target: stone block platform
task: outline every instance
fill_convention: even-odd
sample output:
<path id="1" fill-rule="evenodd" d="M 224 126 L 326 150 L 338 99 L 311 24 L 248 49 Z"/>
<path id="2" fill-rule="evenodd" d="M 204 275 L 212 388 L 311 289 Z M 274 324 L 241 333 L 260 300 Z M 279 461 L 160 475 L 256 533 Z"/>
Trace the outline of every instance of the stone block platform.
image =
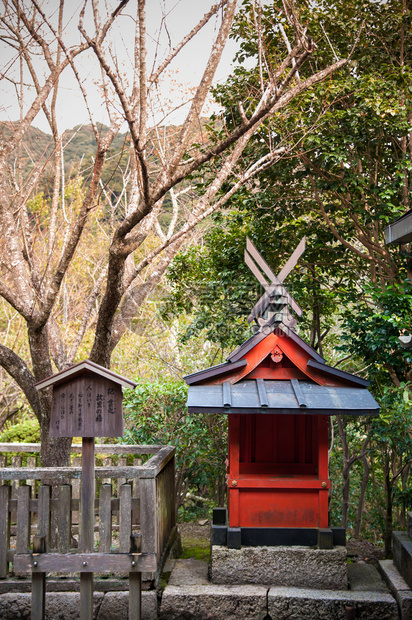
<path id="1" fill-rule="evenodd" d="M 305 547 L 261 547 L 243 547 L 239 549 L 231 549 L 221 546 L 212 546 L 211 557 L 210 580 L 213 584 L 231 585 L 242 584 L 270 584 L 274 586 L 282 586 L 316 588 L 338 590 L 346 590 L 348 585 L 347 568 L 347 552 L 344 546 L 336 546 L 329 550 Z"/>
<path id="2" fill-rule="evenodd" d="M 349 566 L 348 574 L 350 590 L 331 590 L 276 586 L 270 584 L 250 585 L 222 585 L 208 583 L 208 564 L 202 561 L 190 560 L 177 560 L 171 574 L 170 580 L 163 593 L 159 618 L 165 620 L 346 620 L 348 610 L 353 609 L 357 620 L 399 620 L 397 603 L 373 566 L 363 565 Z"/>

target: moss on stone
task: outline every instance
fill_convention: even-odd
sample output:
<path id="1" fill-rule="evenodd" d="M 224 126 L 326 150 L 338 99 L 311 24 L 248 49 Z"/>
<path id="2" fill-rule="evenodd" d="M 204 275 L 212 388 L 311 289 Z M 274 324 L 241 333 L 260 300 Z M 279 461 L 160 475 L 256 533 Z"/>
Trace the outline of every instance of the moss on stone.
<path id="1" fill-rule="evenodd" d="M 210 542 L 207 540 L 193 536 L 189 536 L 182 533 L 182 552 L 179 558 L 186 559 L 193 558 L 199 560 L 209 561 L 210 557 Z"/>

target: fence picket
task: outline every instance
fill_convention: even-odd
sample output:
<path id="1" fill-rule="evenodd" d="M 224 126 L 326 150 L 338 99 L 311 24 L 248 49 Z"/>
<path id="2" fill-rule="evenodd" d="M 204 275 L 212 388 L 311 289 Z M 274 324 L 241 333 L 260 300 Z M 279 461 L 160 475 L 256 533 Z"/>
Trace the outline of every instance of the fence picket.
<path id="1" fill-rule="evenodd" d="M 26 466 L 29 468 L 33 468 L 37 467 L 37 457 L 33 456 L 27 458 L 27 461 Z M 28 480 L 27 483 L 32 489 L 31 497 L 34 498 L 36 497 L 36 480 Z"/>
<path id="2" fill-rule="evenodd" d="M 10 510 L 11 488 L 9 485 L 0 486 L 0 578 L 7 578 L 8 570 L 7 552 L 10 546 Z"/>
<path id="3" fill-rule="evenodd" d="M 51 486 L 43 484 L 39 486 L 38 499 L 38 523 L 37 534 L 45 539 L 46 550 L 50 550 L 50 539 L 51 511 L 50 507 L 51 491 Z"/>
<path id="4" fill-rule="evenodd" d="M 72 485 L 72 498 L 80 500 L 80 479 L 73 479 L 71 483 Z M 72 525 L 79 525 L 79 511 L 75 510 L 72 514 Z M 73 457 L 73 467 L 81 467 L 81 463 L 82 461 L 81 457 Z"/>
<path id="5" fill-rule="evenodd" d="M 70 549 L 71 537 L 71 497 L 72 489 L 71 485 L 62 485 L 60 489 L 59 501 L 58 520 L 57 549 L 59 553 L 68 553 Z"/>
<path id="6" fill-rule="evenodd" d="M 16 552 L 21 554 L 28 553 L 30 545 L 30 511 L 29 506 L 31 491 L 31 487 L 27 485 L 23 485 L 18 488 L 17 509 L 17 527 L 16 548 Z"/>
<path id="7" fill-rule="evenodd" d="M 132 526 L 140 524 L 140 487 L 139 478 L 135 478 L 132 482 L 132 497 L 138 501 L 138 508 L 135 508 L 132 512 Z M 133 460 L 133 466 L 142 466 L 142 459 L 138 458 Z"/>
<path id="8" fill-rule="evenodd" d="M 102 553 L 110 553 L 111 547 L 112 525 L 112 512 L 111 508 L 112 486 L 111 484 L 103 484 L 100 486 L 99 509 L 99 551 Z"/>
<path id="9" fill-rule="evenodd" d="M 127 458 L 125 457 L 120 457 L 118 460 L 118 465 L 119 467 L 123 467 L 127 466 Z M 126 478 L 121 477 L 121 478 L 118 479 L 118 497 L 120 497 L 120 491 L 119 491 L 121 486 L 126 483 Z"/>
<path id="10" fill-rule="evenodd" d="M 5 468 L 7 465 L 7 457 L 5 456 L 1 456 L 0 454 L 0 468 Z M 0 486 L 6 484 L 6 481 L 0 480 Z"/>
<path id="11" fill-rule="evenodd" d="M 12 489 L 11 494 L 12 499 L 17 499 L 18 491 L 21 481 L 17 480 L 12 480 L 11 485 Z M 13 456 L 11 459 L 11 468 L 22 468 L 22 456 Z M 17 512 L 12 510 L 11 517 L 11 522 L 16 524 L 17 518 Z"/>
<path id="12" fill-rule="evenodd" d="M 120 515 L 119 532 L 119 548 L 121 553 L 129 553 L 130 547 L 131 525 L 131 484 L 123 484 L 119 489 L 119 502 L 120 506 L 119 511 Z"/>
<path id="13" fill-rule="evenodd" d="M 103 466 L 106 467 L 112 467 L 113 463 L 113 459 L 110 457 L 107 457 L 103 458 Z M 101 482 L 103 484 L 111 484 L 111 479 L 109 478 L 103 478 Z"/>
<path id="14" fill-rule="evenodd" d="M 141 507 L 140 515 L 142 538 L 142 553 L 157 553 L 157 529 L 156 506 L 156 479 L 150 478 L 140 479 Z"/>

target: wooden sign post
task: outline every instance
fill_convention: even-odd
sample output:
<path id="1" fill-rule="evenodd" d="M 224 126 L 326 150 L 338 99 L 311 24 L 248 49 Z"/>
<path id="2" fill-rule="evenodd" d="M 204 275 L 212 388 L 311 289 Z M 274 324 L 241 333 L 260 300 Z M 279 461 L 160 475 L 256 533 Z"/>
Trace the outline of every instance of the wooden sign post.
<path id="1" fill-rule="evenodd" d="M 122 387 L 135 387 L 136 383 L 89 361 L 85 361 L 36 384 L 37 390 L 53 386 L 53 398 L 50 425 L 50 437 L 82 437 L 82 474 L 81 497 L 80 538 L 79 551 L 84 554 L 94 553 L 94 511 L 95 489 L 95 437 L 116 437 L 123 436 L 124 428 L 122 409 Z M 85 570 L 80 573 L 80 620 L 91 620 L 93 616 L 93 572 L 89 572 L 88 563 L 85 559 L 83 565 Z"/>
<path id="2" fill-rule="evenodd" d="M 80 532 L 80 542 L 79 547 L 81 553 L 92 553 L 94 548 L 94 509 L 95 487 L 95 441 L 94 437 L 82 437 L 82 474 L 81 497 Z M 93 618 L 93 573 L 89 572 L 80 572 L 80 620 L 87 620 Z M 85 560 L 83 565 L 87 565 Z"/>

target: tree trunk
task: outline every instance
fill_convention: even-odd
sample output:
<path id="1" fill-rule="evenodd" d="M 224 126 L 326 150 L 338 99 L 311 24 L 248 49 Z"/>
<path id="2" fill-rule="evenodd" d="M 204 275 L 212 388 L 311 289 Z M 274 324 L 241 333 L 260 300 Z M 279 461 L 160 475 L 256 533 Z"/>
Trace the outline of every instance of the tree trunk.
<path id="1" fill-rule="evenodd" d="M 392 487 L 390 466 L 388 457 L 386 457 L 383 464 L 384 474 L 384 480 L 386 501 L 385 524 L 384 538 L 385 558 L 391 558 L 392 554 L 392 524 L 393 508 Z"/>
<path id="2" fill-rule="evenodd" d="M 72 438 L 50 438 L 49 433 L 51 408 L 52 404 L 52 388 L 46 388 L 39 391 L 39 396 L 41 408 L 41 419 L 39 420 L 41 429 L 41 451 L 40 455 L 41 465 L 45 467 L 49 467 L 66 466 L 70 465 L 70 449 Z M 48 331 L 47 326 L 40 329 L 35 329 L 29 323 L 28 328 L 29 341 L 34 377 L 37 382 L 53 375 L 54 374 L 50 356 Z"/>
<path id="3" fill-rule="evenodd" d="M 348 522 L 349 497 L 350 483 L 350 468 L 348 462 L 344 463 L 342 474 L 343 476 L 342 501 L 342 526 L 347 530 Z"/>
<path id="4" fill-rule="evenodd" d="M 350 469 L 351 465 L 349 455 L 349 448 L 347 436 L 341 417 L 337 415 L 336 418 L 343 450 L 343 463 L 342 474 L 343 478 L 342 499 L 342 527 L 347 528 L 348 518 L 349 497 L 350 483 Z"/>
<path id="5" fill-rule="evenodd" d="M 364 470 L 361 484 L 360 495 L 358 504 L 357 513 L 355 533 L 355 538 L 359 538 L 360 534 L 362 516 L 367 485 L 369 480 L 370 469 L 370 465 L 368 460 L 366 456 L 363 456 L 362 460 L 364 464 Z"/>
<path id="6" fill-rule="evenodd" d="M 402 471 L 401 476 L 402 492 L 406 491 L 408 487 L 409 477 L 411 469 L 411 465 L 405 466 Z M 406 507 L 405 502 L 403 502 L 400 511 L 399 526 L 401 530 L 407 530 L 407 524 Z"/>

